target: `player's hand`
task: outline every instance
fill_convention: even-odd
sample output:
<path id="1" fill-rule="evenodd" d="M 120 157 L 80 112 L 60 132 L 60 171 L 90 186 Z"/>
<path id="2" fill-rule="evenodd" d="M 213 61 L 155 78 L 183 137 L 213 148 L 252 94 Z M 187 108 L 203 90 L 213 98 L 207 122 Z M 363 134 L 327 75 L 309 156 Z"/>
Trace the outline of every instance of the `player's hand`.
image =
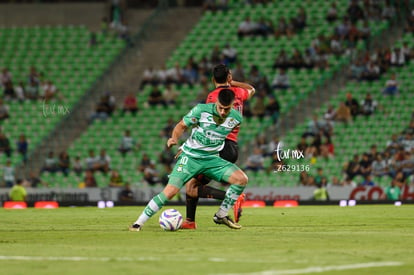
<path id="1" fill-rule="evenodd" d="M 174 157 L 174 159 L 176 159 L 181 155 L 182 151 L 183 150 L 179 149 Z"/>
<path id="2" fill-rule="evenodd" d="M 178 144 L 177 143 L 177 141 L 175 139 L 171 138 L 169 138 L 167 142 L 167 147 L 170 148 L 174 145 Z"/>

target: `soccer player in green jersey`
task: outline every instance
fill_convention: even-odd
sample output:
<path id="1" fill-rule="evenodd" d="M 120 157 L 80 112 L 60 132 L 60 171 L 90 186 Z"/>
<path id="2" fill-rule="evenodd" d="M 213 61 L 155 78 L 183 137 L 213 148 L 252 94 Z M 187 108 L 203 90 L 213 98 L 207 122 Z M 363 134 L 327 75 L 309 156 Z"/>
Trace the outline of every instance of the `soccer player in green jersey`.
<path id="1" fill-rule="evenodd" d="M 171 174 L 167 185 L 162 192 L 152 198 L 136 221 L 129 229 L 131 231 L 140 231 L 145 222 L 163 207 L 167 201 L 174 197 L 184 185 L 187 182 L 196 175 L 203 174 L 210 178 L 220 182 L 224 181 L 231 184 L 226 193 L 225 198 L 213 218 L 214 222 L 218 224 L 224 224 L 233 229 L 240 229 L 241 225 L 237 224 L 228 216 L 228 212 L 234 204 L 247 185 L 248 179 L 246 175 L 239 167 L 232 163 L 221 158 L 218 154 L 223 147 L 226 136 L 236 127 L 240 125 L 243 119 L 242 115 L 237 111 L 232 108 L 234 102 L 235 96 L 232 90 L 224 89 L 219 92 L 217 103 L 199 104 L 192 109 L 175 127 L 172 133 L 172 137 L 168 139 L 167 146 L 170 147 L 177 144 L 179 139 L 182 135 L 189 127 L 193 127 L 190 136 L 181 147 L 182 152 L 178 158 Z"/>

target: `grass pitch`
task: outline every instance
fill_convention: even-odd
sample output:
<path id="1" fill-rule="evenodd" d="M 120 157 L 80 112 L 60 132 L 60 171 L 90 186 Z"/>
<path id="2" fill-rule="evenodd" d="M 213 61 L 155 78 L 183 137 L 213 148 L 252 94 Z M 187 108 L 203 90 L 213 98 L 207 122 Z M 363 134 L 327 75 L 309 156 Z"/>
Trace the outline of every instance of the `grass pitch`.
<path id="1" fill-rule="evenodd" d="M 300 206 L 296 208 L 246 208 L 240 222 L 244 227 L 240 230 L 232 230 L 222 225 L 215 225 L 211 219 L 218 206 L 204 206 L 198 208 L 198 229 L 173 232 L 163 232 L 158 225 L 158 214 L 149 220 L 141 232 L 130 232 L 126 229 L 139 215 L 144 207 L 119 207 L 103 209 L 88 207 L 50 209 L 0 210 L 0 269 L 2 274 L 205 274 L 339 274 L 414 274 L 414 205 L 405 205 L 398 207 L 391 205 L 359 205 L 355 207 L 323 206 Z M 166 207 L 175 208 L 185 215 L 185 207 Z"/>

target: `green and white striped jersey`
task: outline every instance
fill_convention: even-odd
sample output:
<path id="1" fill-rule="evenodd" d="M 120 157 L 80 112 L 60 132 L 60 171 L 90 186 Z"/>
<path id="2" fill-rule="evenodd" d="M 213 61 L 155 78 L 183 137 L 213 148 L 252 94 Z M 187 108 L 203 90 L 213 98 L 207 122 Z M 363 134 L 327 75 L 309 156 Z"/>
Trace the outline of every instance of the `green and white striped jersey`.
<path id="1" fill-rule="evenodd" d="M 232 109 L 225 119 L 220 118 L 217 111 L 215 102 L 208 104 L 198 104 L 187 114 L 182 118 L 185 125 L 189 127 L 194 126 L 192 130 L 191 135 L 181 147 L 184 152 L 192 156 L 200 158 L 216 154 L 224 148 L 224 141 L 227 135 L 236 127 L 241 124 L 243 117 L 238 111 Z"/>

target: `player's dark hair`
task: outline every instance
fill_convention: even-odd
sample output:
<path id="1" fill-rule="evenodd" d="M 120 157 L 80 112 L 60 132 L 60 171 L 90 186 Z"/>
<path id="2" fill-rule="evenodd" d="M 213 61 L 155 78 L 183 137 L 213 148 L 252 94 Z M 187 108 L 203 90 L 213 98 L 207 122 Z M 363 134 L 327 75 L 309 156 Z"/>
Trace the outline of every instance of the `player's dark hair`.
<path id="1" fill-rule="evenodd" d="M 232 90 L 228 89 L 223 89 L 219 92 L 218 96 L 218 99 L 219 103 L 225 106 L 227 106 L 231 104 L 234 101 L 235 97 L 234 93 Z"/>
<path id="2" fill-rule="evenodd" d="M 229 69 L 226 65 L 222 64 L 218 64 L 220 65 L 216 65 L 213 69 L 213 76 L 214 80 L 218 83 L 225 83 L 227 82 L 227 78 L 229 74 Z"/>

